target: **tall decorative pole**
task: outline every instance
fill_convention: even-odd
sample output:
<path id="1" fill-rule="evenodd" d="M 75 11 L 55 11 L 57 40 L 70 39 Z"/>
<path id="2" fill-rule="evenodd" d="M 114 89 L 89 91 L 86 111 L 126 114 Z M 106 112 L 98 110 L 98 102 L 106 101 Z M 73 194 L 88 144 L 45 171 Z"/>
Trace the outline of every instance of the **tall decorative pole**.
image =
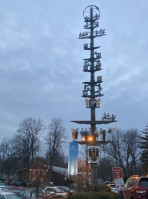
<path id="1" fill-rule="evenodd" d="M 102 76 L 97 76 L 97 78 L 95 77 L 95 73 L 101 70 L 102 70 L 101 65 L 101 53 L 96 51 L 101 47 L 99 46 L 95 46 L 94 41 L 95 38 L 100 37 L 105 35 L 105 29 L 95 30 L 99 27 L 99 23 L 98 21 L 100 17 L 100 12 L 98 7 L 94 5 L 90 5 L 84 9 L 83 14 L 85 24 L 84 27 L 85 31 L 84 32 L 79 34 L 79 39 L 89 39 L 91 43 L 85 43 L 84 46 L 84 50 L 90 51 L 90 56 L 89 58 L 85 58 L 84 61 L 83 71 L 86 72 L 90 73 L 90 81 L 83 82 L 84 86 L 82 97 L 86 98 L 85 103 L 86 101 L 86 108 L 90 108 L 90 121 L 71 121 L 80 124 L 89 124 L 91 128 L 88 129 L 90 130 L 85 129 L 85 130 L 81 129 L 81 141 L 78 141 L 76 136 L 75 138 L 77 143 L 81 144 L 85 144 L 88 149 L 88 159 L 90 164 L 91 162 L 91 183 L 92 189 L 96 190 L 97 188 L 97 163 L 99 160 L 99 150 L 98 146 L 102 144 L 106 144 L 110 142 L 109 140 L 106 140 L 106 133 L 110 133 L 113 129 L 109 129 L 108 131 L 100 129 L 99 131 L 97 130 L 96 125 L 99 124 L 107 124 L 112 122 L 116 122 L 115 117 L 116 119 L 116 116 L 112 114 L 111 116 L 108 114 L 104 113 L 101 120 L 96 120 L 96 117 L 95 112 L 96 108 L 100 108 L 100 104 L 101 98 L 104 95 L 100 92 L 103 90 L 101 86 L 102 80 Z"/>

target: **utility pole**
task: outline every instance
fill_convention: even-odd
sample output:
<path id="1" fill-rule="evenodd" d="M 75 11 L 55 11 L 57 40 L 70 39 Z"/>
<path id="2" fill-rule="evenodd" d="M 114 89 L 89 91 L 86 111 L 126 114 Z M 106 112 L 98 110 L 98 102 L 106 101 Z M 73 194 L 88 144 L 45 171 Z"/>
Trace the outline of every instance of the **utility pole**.
<path id="1" fill-rule="evenodd" d="M 102 120 L 96 120 L 96 114 L 95 116 L 96 108 L 100 108 L 101 97 L 104 95 L 100 92 L 103 90 L 101 86 L 102 80 L 102 76 L 99 76 L 95 77 L 95 73 L 100 71 L 102 70 L 101 65 L 101 53 L 97 51 L 100 47 L 101 46 L 95 46 L 94 39 L 105 35 L 105 29 L 95 30 L 99 27 L 99 23 L 98 21 L 100 17 L 100 12 L 98 7 L 94 5 L 89 5 L 84 9 L 83 14 L 85 24 L 84 27 L 85 31 L 79 34 L 79 39 L 87 39 L 91 42 L 84 44 L 84 50 L 89 51 L 90 53 L 90 57 L 84 59 L 84 63 L 83 70 L 85 72 L 90 73 L 90 81 L 82 82 L 84 84 L 84 88 L 82 96 L 83 98 L 84 96 L 86 104 L 86 108 L 90 108 L 90 121 L 70 121 L 80 124 L 86 124 L 90 125 L 90 126 L 89 130 L 85 129 L 85 130 L 81 129 L 81 141 L 77 141 L 77 137 L 72 137 L 75 138 L 77 143 L 84 145 L 84 144 L 88 147 L 89 147 L 88 151 L 88 155 L 89 163 L 91 163 L 91 186 L 93 191 L 97 190 L 97 163 L 99 160 L 99 146 L 102 144 L 106 144 L 110 142 L 112 140 L 106 140 L 106 133 L 111 133 L 112 129 L 108 128 L 110 129 L 108 131 L 100 129 L 99 131 L 97 130 L 96 125 L 104 124 L 108 124 L 114 122 L 118 122 L 115 120 L 116 116 L 115 115 L 111 115 L 104 113 L 104 114 L 101 119 Z"/>

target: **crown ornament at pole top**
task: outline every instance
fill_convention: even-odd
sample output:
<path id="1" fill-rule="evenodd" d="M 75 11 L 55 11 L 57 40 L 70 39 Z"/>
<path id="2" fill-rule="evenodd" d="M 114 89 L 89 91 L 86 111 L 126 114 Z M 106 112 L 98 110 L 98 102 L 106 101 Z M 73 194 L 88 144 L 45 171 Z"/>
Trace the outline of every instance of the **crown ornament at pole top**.
<path id="1" fill-rule="evenodd" d="M 90 20 L 90 15 L 89 17 L 90 13 L 91 8 L 92 9 L 94 14 L 92 15 L 94 15 L 93 18 L 95 20 L 99 20 L 100 16 L 100 12 L 99 7 L 98 7 L 95 5 L 90 5 L 86 7 L 83 12 L 83 15 L 85 22 L 89 22 Z"/>

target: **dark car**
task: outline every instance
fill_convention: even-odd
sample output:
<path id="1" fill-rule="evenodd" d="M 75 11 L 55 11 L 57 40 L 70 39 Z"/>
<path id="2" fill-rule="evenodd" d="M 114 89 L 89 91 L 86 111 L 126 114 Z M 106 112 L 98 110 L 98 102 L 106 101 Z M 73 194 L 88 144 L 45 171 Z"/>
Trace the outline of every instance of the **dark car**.
<path id="1" fill-rule="evenodd" d="M 31 182 L 26 180 L 20 180 L 16 182 L 16 185 L 19 186 L 27 187 L 31 187 Z"/>
<path id="2" fill-rule="evenodd" d="M 141 177 L 136 175 L 129 177 L 125 184 L 125 190 L 124 188 L 123 193 L 124 199 L 148 199 L 148 177 L 146 176 L 141 176 Z"/>

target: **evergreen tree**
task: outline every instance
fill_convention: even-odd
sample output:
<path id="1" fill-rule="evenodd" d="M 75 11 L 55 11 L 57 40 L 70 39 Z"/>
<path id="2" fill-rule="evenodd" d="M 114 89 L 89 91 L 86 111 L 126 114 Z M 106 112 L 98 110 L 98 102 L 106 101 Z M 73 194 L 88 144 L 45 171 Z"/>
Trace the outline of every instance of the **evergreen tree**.
<path id="1" fill-rule="evenodd" d="M 140 141 L 141 145 L 142 152 L 141 156 L 142 166 L 144 170 L 146 173 L 147 175 L 148 171 L 148 124 L 147 122 L 146 128 L 142 131 L 143 135 L 139 138 L 141 138 L 141 143 Z"/>

